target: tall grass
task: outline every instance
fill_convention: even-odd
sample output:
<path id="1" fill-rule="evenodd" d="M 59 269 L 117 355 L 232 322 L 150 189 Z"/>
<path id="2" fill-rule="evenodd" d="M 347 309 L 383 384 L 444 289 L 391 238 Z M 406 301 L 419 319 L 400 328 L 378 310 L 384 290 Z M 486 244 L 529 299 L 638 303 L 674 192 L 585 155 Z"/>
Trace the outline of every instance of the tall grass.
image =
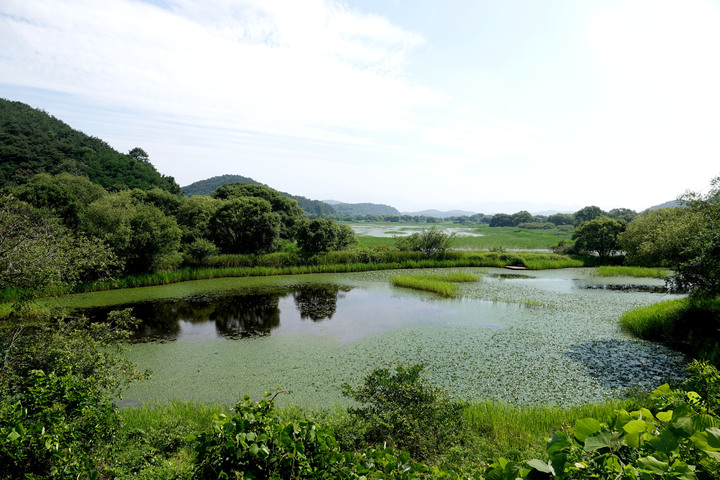
<path id="1" fill-rule="evenodd" d="M 170 284 L 184 281 L 216 278 L 306 274 L 315 273 L 344 273 L 380 270 L 427 268 L 482 267 L 503 267 L 507 265 L 521 265 L 533 269 L 578 267 L 583 265 L 582 260 L 557 254 L 530 252 L 511 253 L 503 252 L 449 252 L 445 254 L 428 257 L 418 252 L 348 250 L 313 256 L 300 262 L 295 254 L 246 255 L 226 255 L 209 258 L 209 264 L 214 267 L 193 267 L 170 271 L 165 271 L 124 277 L 108 281 L 87 282 L 74 287 L 72 291 L 78 293 L 92 291 Z"/>
<path id="2" fill-rule="evenodd" d="M 547 406 L 516 406 L 492 400 L 470 402 L 464 412 L 472 433 L 477 434 L 479 455 L 485 458 L 494 459 L 502 457 L 514 460 L 525 460 L 529 458 L 543 458 L 547 439 L 556 431 L 573 426 L 578 419 L 591 417 L 603 422 L 610 422 L 616 410 L 621 409 L 631 410 L 637 407 L 636 401 L 612 399 L 598 404 L 585 404 L 569 407 Z"/>
<path id="3" fill-rule="evenodd" d="M 674 299 L 629 311 L 622 315 L 620 321 L 621 327 L 626 331 L 640 338 L 663 342 L 686 353 L 694 358 L 707 361 L 720 367 L 720 332 L 717 327 L 720 323 L 720 297 L 713 299 L 697 299 L 689 298 Z"/>
<path id="4" fill-rule="evenodd" d="M 459 295 L 459 289 L 457 285 L 446 281 L 438 280 L 417 275 L 402 275 L 391 277 L 391 281 L 394 286 L 402 287 L 437 293 L 445 297 L 455 297 Z"/>
<path id="5" fill-rule="evenodd" d="M 622 266 L 601 266 L 597 268 L 596 274 L 599 276 L 606 277 L 626 276 L 640 278 L 667 278 L 670 273 L 668 270 L 656 268 L 644 267 Z"/>

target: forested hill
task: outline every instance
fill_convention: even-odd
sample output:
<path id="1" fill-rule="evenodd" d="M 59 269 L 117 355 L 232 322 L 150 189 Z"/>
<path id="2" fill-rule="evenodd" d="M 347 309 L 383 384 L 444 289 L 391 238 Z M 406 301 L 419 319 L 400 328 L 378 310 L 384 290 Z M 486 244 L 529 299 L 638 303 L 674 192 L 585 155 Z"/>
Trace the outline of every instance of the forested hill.
<path id="1" fill-rule="evenodd" d="M 400 215 L 400 212 L 394 207 L 382 204 L 366 203 L 356 203 L 352 204 L 348 203 L 337 203 L 332 205 L 338 215 L 348 215 L 352 216 L 361 215 Z"/>
<path id="2" fill-rule="evenodd" d="M 9 186 L 25 183 L 30 177 L 38 173 L 58 174 L 64 172 L 86 177 L 108 189 L 129 187 L 146 190 L 156 186 L 174 193 L 179 193 L 179 187 L 172 177 L 160 174 L 150 162 L 146 153 L 141 148 L 135 148 L 128 154 L 123 154 L 115 150 L 102 140 L 86 135 L 43 111 L 20 102 L 0 99 L 0 187 Z"/>
<path id="3" fill-rule="evenodd" d="M 187 186 L 182 187 L 182 193 L 187 196 L 200 195 L 210 196 L 220 186 L 230 183 L 245 183 L 259 185 L 265 185 L 251 178 L 238 175 L 232 175 L 226 174 L 195 182 Z M 335 213 L 333 207 L 323 202 L 316 200 L 312 200 L 302 196 L 298 196 L 283 192 L 277 192 L 284 196 L 296 200 L 301 208 L 311 217 L 326 217 Z"/>

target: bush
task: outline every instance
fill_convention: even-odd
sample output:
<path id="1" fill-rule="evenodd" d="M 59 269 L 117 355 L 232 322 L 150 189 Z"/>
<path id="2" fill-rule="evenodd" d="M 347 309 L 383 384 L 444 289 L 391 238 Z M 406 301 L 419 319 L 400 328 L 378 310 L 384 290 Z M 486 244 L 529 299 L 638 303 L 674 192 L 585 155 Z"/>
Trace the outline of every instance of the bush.
<path id="1" fill-rule="evenodd" d="M 434 457 L 462 437 L 465 424 L 463 413 L 464 404 L 450 400 L 442 389 L 427 385 L 421 375 L 425 365 L 397 365 L 393 371 L 389 368 L 376 368 L 367 376 L 362 384 L 353 388 L 347 383 L 342 386 L 344 395 L 362 404 L 363 406 L 350 408 L 349 412 L 354 415 L 361 432 L 362 441 L 372 445 L 387 443 L 408 451 L 416 459 L 428 459 Z"/>

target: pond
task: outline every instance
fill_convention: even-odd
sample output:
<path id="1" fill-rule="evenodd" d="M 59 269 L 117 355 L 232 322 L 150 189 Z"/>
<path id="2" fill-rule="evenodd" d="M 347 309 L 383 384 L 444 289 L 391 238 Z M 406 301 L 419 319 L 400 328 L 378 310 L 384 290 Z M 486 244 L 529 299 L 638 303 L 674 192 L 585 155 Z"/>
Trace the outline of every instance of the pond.
<path id="1" fill-rule="evenodd" d="M 683 377 L 684 356 L 658 344 L 635 340 L 618 329 L 619 315 L 629 309 L 676 297 L 663 291 L 662 280 L 595 277 L 592 269 L 573 269 L 516 273 L 501 269 L 454 269 L 480 274 L 480 281 L 461 285 L 463 296 L 459 299 L 443 299 L 434 295 L 390 286 L 390 276 L 400 273 L 418 273 L 422 271 L 390 271 L 208 280 L 164 286 L 66 296 L 65 303 L 75 307 L 97 306 L 85 313 L 103 316 L 102 307 L 130 306 L 145 323 L 128 355 L 144 369 L 153 370 L 152 379 L 132 385 L 124 394 L 123 406 L 178 398 L 231 404 L 247 393 L 255 398 L 277 387 L 294 391 L 281 402 L 313 407 L 331 407 L 345 402 L 339 387 L 343 382 L 358 383 L 372 368 L 394 362 L 425 363 L 428 379 L 462 400 L 493 398 L 518 404 L 571 404 L 617 396 L 632 387 L 653 388 L 669 379 Z"/>

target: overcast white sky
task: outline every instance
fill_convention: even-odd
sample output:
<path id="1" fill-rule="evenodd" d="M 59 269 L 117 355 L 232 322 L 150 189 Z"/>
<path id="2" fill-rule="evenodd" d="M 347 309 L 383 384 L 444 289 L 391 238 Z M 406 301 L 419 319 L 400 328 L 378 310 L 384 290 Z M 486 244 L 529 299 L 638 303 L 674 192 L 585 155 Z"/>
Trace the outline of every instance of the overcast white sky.
<path id="1" fill-rule="evenodd" d="M 283 191 L 315 199 L 385 203 L 404 211 L 457 208 L 485 213 L 576 209 L 588 205 L 641 209 L 673 199 L 686 190 L 704 190 L 720 171 L 720 1 L 696 0 L 365 0 L 100 0 L 1 0 L 0 9 L 0 97 L 29 103 L 124 152 L 136 146 L 146 149 L 154 166 L 183 185 L 225 173 L 244 175 Z"/>

